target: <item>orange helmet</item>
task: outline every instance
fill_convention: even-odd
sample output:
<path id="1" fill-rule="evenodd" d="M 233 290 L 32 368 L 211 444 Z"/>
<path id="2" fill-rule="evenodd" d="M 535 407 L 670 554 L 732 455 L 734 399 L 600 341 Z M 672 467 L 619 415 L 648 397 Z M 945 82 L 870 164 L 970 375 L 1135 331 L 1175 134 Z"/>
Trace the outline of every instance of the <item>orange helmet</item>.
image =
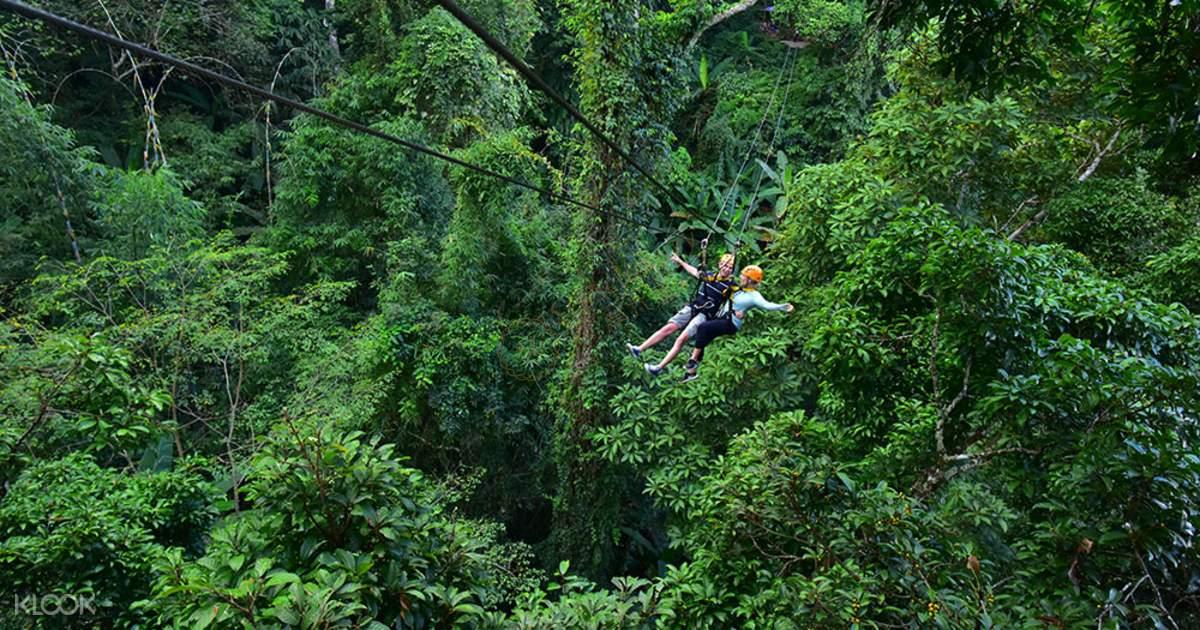
<path id="1" fill-rule="evenodd" d="M 741 274 L 757 282 L 762 282 L 764 276 L 763 271 L 758 265 L 749 265 L 744 267 Z"/>

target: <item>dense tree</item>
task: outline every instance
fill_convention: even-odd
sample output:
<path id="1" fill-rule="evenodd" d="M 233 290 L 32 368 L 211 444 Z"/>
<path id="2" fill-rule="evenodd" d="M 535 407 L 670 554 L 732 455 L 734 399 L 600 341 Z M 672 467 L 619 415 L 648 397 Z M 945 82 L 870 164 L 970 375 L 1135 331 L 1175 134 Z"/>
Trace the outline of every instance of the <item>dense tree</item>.
<path id="1" fill-rule="evenodd" d="M 0 595 L 21 601 L 66 595 L 91 598 L 82 618 L 0 610 L 5 627 L 947 627 L 1192 627 L 1200 623 L 1195 516 L 1200 495 L 1200 319 L 1200 183 L 1197 179 L 1197 9 L 1193 2 L 996 2 L 463 0 L 460 4 L 666 187 L 665 191 L 536 89 L 437 3 L 362 0 L 147 3 L 53 0 L 39 5 L 579 202 L 575 205 L 241 94 L 24 19 L 0 15 L 0 227 Z M 740 334 L 714 342 L 694 382 L 648 377 L 623 346 L 655 329 L 690 294 L 691 278 L 665 272 L 670 249 L 696 261 L 729 251 L 766 269 L 764 294 L 796 305 L 793 315 L 750 314 Z"/>

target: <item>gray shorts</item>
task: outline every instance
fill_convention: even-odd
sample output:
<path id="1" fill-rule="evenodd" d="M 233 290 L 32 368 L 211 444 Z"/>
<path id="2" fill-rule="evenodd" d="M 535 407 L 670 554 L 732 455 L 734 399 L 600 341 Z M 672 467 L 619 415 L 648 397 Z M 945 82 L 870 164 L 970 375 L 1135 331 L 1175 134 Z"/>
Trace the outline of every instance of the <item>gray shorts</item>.
<path id="1" fill-rule="evenodd" d="M 690 305 L 686 305 L 670 318 L 669 323 L 675 324 L 679 328 L 685 330 L 690 338 L 695 336 L 696 329 L 702 324 L 707 321 L 707 316 L 703 313 L 698 312 Z"/>

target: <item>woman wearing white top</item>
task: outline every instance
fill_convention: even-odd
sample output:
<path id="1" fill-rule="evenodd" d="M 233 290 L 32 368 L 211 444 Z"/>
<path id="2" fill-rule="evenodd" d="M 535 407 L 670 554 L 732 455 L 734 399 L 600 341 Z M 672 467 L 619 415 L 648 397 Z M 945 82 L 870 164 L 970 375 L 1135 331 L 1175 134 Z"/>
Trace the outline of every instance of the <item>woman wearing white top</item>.
<path id="1" fill-rule="evenodd" d="M 750 265 L 742 269 L 739 288 L 730 299 L 731 317 L 707 321 L 698 327 L 694 338 L 695 349 L 686 367 L 685 382 L 696 378 L 698 374 L 698 366 L 703 357 L 705 347 L 717 337 L 736 334 L 741 328 L 748 311 L 755 309 L 782 311 L 789 313 L 794 311 L 793 304 L 777 304 L 767 301 L 756 289 L 763 280 L 763 270 L 755 265 Z M 664 366 L 665 363 L 656 367 L 660 369 Z"/>

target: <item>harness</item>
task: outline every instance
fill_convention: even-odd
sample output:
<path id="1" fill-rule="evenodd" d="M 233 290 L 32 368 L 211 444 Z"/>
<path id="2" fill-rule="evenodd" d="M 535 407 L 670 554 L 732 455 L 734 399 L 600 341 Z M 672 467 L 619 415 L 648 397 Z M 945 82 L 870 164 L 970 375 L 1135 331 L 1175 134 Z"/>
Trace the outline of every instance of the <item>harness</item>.
<path id="1" fill-rule="evenodd" d="M 734 283 L 733 284 L 732 279 L 730 285 L 726 287 L 722 294 L 723 301 L 719 310 L 714 318 L 723 319 L 730 319 L 733 313 L 732 304 L 733 296 L 740 291 L 753 291 L 756 289 L 750 288 L 744 288 Z"/>
<path id="2" fill-rule="evenodd" d="M 724 304 L 732 293 L 731 288 L 736 286 L 732 277 L 724 279 L 719 278 L 714 273 L 702 274 L 692 305 L 693 309 L 706 315 L 711 318 L 716 317 Z"/>
<path id="3" fill-rule="evenodd" d="M 723 280 L 706 269 L 708 238 L 701 240 L 700 254 L 701 272 L 699 276 L 695 296 L 691 304 L 694 311 L 705 314 L 709 319 L 715 319 L 723 316 L 727 308 L 727 301 L 737 286 L 732 276 Z"/>

